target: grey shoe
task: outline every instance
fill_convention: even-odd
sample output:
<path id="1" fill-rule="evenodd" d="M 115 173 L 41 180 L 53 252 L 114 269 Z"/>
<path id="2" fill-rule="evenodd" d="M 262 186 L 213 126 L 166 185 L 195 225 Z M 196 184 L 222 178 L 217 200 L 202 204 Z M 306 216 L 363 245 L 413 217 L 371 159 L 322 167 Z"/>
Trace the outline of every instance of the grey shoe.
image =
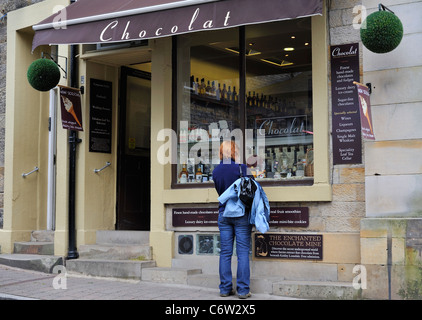
<path id="1" fill-rule="evenodd" d="M 250 297 L 251 297 L 251 292 L 248 293 L 243 295 L 238 295 L 239 299 L 246 299 Z"/>
<path id="2" fill-rule="evenodd" d="M 220 293 L 220 297 L 227 297 L 235 294 L 235 293 L 232 289 L 230 292 L 226 293 Z"/>

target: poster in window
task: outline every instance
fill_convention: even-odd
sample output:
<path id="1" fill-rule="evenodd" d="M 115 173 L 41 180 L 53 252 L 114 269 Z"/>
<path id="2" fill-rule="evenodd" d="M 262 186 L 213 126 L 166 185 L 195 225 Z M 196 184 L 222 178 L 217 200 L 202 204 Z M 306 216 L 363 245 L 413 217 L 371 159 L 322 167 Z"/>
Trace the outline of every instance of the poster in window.
<path id="1" fill-rule="evenodd" d="M 364 139 L 371 140 L 375 140 L 373 129 L 372 117 L 371 112 L 370 97 L 369 88 L 362 84 L 355 82 L 354 83 L 357 87 L 359 102 L 360 109 L 361 125 L 362 135 Z"/>
<path id="2" fill-rule="evenodd" d="M 89 144 L 89 152 L 111 153 L 112 129 L 112 82 L 95 79 L 91 79 L 90 84 L 90 121 Z"/>

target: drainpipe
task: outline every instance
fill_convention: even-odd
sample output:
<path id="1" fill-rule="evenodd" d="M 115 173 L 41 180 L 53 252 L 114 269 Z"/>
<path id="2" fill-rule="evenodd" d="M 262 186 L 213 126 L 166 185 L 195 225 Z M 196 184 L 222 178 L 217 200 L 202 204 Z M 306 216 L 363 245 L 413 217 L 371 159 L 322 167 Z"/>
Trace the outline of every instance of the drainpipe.
<path id="1" fill-rule="evenodd" d="M 55 171 L 56 139 L 56 126 L 57 94 L 58 89 L 57 87 L 50 90 L 49 121 L 49 140 L 48 163 L 48 179 L 47 202 L 47 230 L 54 230 L 55 220 L 55 183 L 56 185 L 55 176 Z"/>
<path id="2" fill-rule="evenodd" d="M 75 213 L 75 206 L 76 166 L 76 150 L 77 144 L 81 142 L 81 139 L 78 139 L 78 132 L 75 130 L 71 130 L 69 136 L 70 151 L 69 152 L 69 200 L 68 215 L 69 223 L 68 254 L 67 259 L 77 259 L 79 256 L 76 246 L 76 236 Z M 76 88 L 78 83 L 77 78 L 77 63 L 76 59 L 77 49 L 77 45 L 70 45 L 70 87 Z M 72 3 L 76 2 L 76 0 L 69 1 Z"/>

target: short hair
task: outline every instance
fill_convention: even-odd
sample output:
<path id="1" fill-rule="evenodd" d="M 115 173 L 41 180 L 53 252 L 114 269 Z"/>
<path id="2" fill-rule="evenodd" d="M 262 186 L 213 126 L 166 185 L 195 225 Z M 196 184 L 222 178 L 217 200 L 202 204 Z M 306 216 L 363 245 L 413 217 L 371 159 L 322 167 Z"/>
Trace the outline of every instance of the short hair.
<path id="1" fill-rule="evenodd" d="M 228 141 L 226 140 L 221 143 L 220 148 L 220 160 L 229 159 L 233 159 L 231 160 L 238 161 L 239 159 L 239 149 L 237 145 L 234 140 Z"/>

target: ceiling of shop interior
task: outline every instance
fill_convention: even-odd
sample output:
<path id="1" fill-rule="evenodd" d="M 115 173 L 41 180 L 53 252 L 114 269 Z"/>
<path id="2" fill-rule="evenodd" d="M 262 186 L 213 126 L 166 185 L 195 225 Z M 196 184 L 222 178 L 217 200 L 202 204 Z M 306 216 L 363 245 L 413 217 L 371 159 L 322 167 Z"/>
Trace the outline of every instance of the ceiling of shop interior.
<path id="1" fill-rule="evenodd" d="M 96 51 L 91 53 L 89 52 L 84 55 L 84 58 L 89 60 L 95 62 L 108 65 L 119 66 L 129 66 L 144 63 L 151 62 L 151 51 L 149 48 L 141 47 L 139 48 L 128 48 L 113 50 Z"/>

